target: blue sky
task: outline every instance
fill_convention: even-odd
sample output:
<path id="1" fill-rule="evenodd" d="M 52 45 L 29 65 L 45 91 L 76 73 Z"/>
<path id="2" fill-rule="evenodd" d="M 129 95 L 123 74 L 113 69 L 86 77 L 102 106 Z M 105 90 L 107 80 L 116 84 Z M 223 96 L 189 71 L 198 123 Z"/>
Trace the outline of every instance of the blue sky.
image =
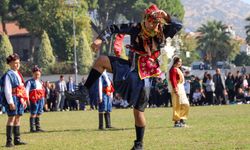
<path id="1" fill-rule="evenodd" d="M 245 2 L 246 2 L 250 4 L 250 0 L 241 0 Z"/>

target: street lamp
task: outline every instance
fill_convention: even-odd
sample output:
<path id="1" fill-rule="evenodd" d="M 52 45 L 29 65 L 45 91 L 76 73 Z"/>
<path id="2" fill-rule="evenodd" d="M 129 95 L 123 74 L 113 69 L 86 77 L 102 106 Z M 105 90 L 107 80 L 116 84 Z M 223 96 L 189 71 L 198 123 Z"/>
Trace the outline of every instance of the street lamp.
<path id="1" fill-rule="evenodd" d="M 77 72 L 78 74 L 77 65 L 77 61 L 76 46 L 76 40 L 75 29 L 76 31 L 75 22 L 75 6 L 76 8 L 78 3 L 77 0 L 65 0 L 65 4 L 70 7 L 72 8 L 72 12 L 73 20 L 72 18 L 73 22 L 72 21 L 73 25 L 73 30 L 74 46 L 74 63 L 75 79 L 75 84 L 77 84 Z"/>

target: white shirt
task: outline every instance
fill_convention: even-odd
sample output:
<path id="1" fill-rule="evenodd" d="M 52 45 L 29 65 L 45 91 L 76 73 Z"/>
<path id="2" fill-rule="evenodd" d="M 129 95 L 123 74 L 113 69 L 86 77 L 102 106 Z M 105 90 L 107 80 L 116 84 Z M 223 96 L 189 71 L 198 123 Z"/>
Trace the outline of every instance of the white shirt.
<path id="1" fill-rule="evenodd" d="M 60 88 L 60 92 L 65 92 L 67 89 L 65 81 L 60 81 L 59 84 Z"/>
<path id="2" fill-rule="evenodd" d="M 102 77 L 103 76 L 99 77 L 99 98 L 102 99 L 102 96 L 103 92 L 102 94 L 103 90 L 102 79 Z M 105 70 L 103 73 L 102 76 L 103 75 L 106 82 L 107 82 L 107 86 L 110 86 L 111 84 L 111 82 Z M 111 96 L 112 97 L 113 97 L 112 93 Z"/>
<path id="3" fill-rule="evenodd" d="M 38 90 L 43 89 L 43 86 L 40 80 L 38 78 L 36 81 L 35 79 L 36 89 L 40 89 Z M 28 81 L 26 87 L 26 92 L 28 97 L 29 97 L 29 93 L 30 91 L 31 85 L 30 81 Z"/>
<path id="4" fill-rule="evenodd" d="M 14 104 L 14 103 L 12 95 L 12 86 L 10 77 L 7 75 L 6 75 L 5 79 L 4 83 L 5 81 L 4 90 L 5 96 L 8 104 Z M 14 72 L 18 79 L 20 85 L 21 83 L 22 85 L 22 80 L 19 74 L 18 75 L 18 71 L 10 70 L 10 71 Z"/>

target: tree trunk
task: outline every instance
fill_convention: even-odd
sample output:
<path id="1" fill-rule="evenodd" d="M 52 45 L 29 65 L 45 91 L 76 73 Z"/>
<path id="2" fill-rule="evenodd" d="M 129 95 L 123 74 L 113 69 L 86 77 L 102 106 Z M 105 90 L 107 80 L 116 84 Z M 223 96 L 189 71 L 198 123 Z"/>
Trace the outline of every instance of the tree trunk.
<path id="1" fill-rule="evenodd" d="M 35 46 L 35 35 L 33 34 L 31 34 L 30 39 L 30 48 L 31 52 L 30 50 L 31 53 L 30 58 L 31 63 L 32 62 L 36 61 L 34 60 Z"/>
<path id="2" fill-rule="evenodd" d="M 7 35 L 8 35 L 6 27 L 6 23 L 3 21 L 2 20 L 2 24 L 3 32 Z M 2 19 L 4 19 L 3 17 Z"/>

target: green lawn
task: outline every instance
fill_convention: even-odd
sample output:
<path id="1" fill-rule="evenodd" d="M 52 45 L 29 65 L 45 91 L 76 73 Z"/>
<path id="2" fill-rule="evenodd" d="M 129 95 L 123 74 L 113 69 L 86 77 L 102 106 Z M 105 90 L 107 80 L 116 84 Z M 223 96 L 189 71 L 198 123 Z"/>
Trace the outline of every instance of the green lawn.
<path id="1" fill-rule="evenodd" d="M 144 143 L 145 150 L 161 150 L 176 149 L 201 150 L 203 149 L 208 150 L 221 149 L 226 150 L 235 149 L 237 150 L 250 149 L 250 105 L 232 105 L 228 106 L 223 106 L 191 107 L 188 123 L 190 128 L 172 128 L 173 124 L 171 120 L 172 112 L 172 108 L 152 108 L 146 110 L 147 126 L 145 134 Z M 86 150 L 129 150 L 135 137 L 134 130 L 134 123 L 131 109 L 116 109 L 111 113 L 112 124 L 115 128 L 110 130 L 100 131 L 97 130 L 98 123 L 97 112 L 93 111 L 58 112 L 44 113 L 41 119 L 42 128 L 47 131 L 43 133 L 29 133 L 29 115 L 26 113 L 22 119 L 22 125 L 21 129 L 22 133 L 22 139 L 29 144 L 28 145 L 22 146 L 17 146 L 13 149 L 20 149 L 35 150 L 39 149 L 43 150 L 56 149 L 60 150 L 64 149 L 71 150 L 77 149 Z M 7 117 L 6 115 L 0 115 L 0 149 L 4 149 L 5 141 L 5 124 Z"/>

